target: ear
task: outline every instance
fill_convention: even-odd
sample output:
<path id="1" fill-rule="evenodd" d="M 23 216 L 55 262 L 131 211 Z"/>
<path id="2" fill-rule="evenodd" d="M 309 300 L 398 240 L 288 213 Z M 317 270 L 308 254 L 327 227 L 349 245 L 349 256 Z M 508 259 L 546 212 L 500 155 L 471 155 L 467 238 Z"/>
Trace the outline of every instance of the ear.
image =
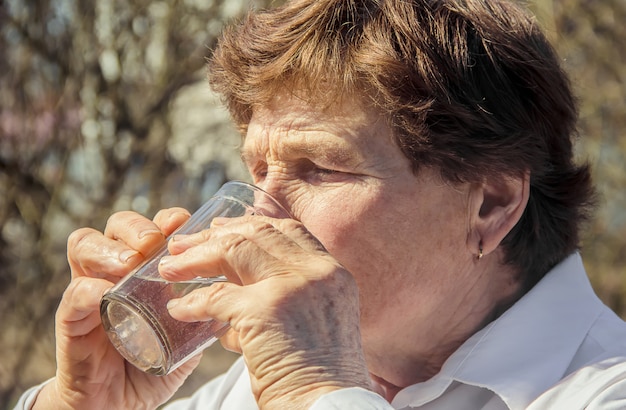
<path id="1" fill-rule="evenodd" d="M 477 255 L 480 247 L 484 256 L 495 250 L 504 238 L 519 221 L 528 203 L 530 188 L 530 174 L 527 172 L 520 176 L 512 177 L 490 178 L 482 183 L 473 185 L 470 191 L 470 232 L 467 244 Z"/>

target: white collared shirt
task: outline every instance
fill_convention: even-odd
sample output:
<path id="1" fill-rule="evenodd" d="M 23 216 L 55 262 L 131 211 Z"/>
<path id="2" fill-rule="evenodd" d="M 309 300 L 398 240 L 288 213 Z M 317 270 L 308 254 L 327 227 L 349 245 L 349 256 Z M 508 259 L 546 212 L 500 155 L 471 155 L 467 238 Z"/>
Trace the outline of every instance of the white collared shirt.
<path id="1" fill-rule="evenodd" d="M 575 253 L 558 265 L 538 284 L 503 315 L 467 340 L 446 362 L 439 373 L 427 381 L 410 386 L 400 391 L 390 404 L 376 394 L 363 389 L 345 389 L 326 395 L 315 403 L 311 410 L 348 409 L 423 409 L 513 409 L 580 409 L 595 405 L 595 408 L 626 408 L 626 324 L 602 303 L 592 290 L 579 255 Z M 232 369 L 240 376 L 234 379 L 232 370 L 222 386 L 223 401 L 215 409 L 255 409 L 244 364 L 240 362 Z M 233 388 L 232 394 L 223 395 L 223 391 Z"/>
<path id="2" fill-rule="evenodd" d="M 577 369 L 610 357 L 616 357 L 621 362 L 626 361 L 626 324 L 611 311 L 597 298 L 590 285 L 579 255 L 575 254 L 569 257 L 556 267 L 535 287 L 499 318 L 470 338 L 446 361 L 439 374 L 427 381 L 406 388 L 399 392 L 392 402 L 395 408 L 483 408 L 479 402 L 472 406 L 462 398 L 475 396 L 477 401 L 487 400 L 484 405 L 493 408 L 525 409 L 534 400 Z M 458 397 L 460 407 L 438 406 L 438 401 L 446 402 L 448 395 Z M 476 388 L 487 390 L 489 394 L 475 392 Z M 494 405 L 501 399 L 507 407 Z M 564 406 L 571 410 L 575 406 Z"/>
<path id="3" fill-rule="evenodd" d="M 444 364 L 440 372 L 429 380 L 405 388 L 399 392 L 390 404 L 377 394 L 360 388 L 343 389 L 323 396 L 312 406 L 310 410 L 353 409 L 357 410 L 430 409 L 538 410 L 549 409 L 626 409 L 626 324 L 601 302 L 594 293 L 587 278 L 580 256 L 575 253 L 559 264 L 528 293 L 500 317 L 467 340 Z M 248 374 L 240 358 L 227 373 L 204 386 L 190 398 L 172 403 L 165 410 L 193 410 L 197 409 L 220 410 L 252 410 L 258 408 L 252 396 Z"/>

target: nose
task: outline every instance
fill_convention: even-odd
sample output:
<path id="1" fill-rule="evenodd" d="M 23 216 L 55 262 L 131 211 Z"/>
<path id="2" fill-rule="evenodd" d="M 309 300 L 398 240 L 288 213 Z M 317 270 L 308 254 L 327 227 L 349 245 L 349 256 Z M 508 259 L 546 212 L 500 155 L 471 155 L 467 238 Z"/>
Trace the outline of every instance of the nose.
<path id="1" fill-rule="evenodd" d="M 260 192 L 255 195 L 255 208 L 261 214 L 275 218 L 290 218 L 292 217 L 290 209 L 287 202 L 280 183 L 267 178 L 263 181 L 255 185 L 264 192 Z"/>

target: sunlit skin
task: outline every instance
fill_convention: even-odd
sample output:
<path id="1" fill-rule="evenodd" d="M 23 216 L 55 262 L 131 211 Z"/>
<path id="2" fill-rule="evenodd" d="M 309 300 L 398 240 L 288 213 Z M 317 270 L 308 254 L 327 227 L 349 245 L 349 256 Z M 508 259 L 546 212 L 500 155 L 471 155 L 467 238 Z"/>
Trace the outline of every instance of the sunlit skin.
<path id="1" fill-rule="evenodd" d="M 144 373 L 125 362 L 109 342 L 101 325 L 99 310 L 99 303 L 104 292 L 139 263 L 154 249 L 164 243 L 165 237 L 189 217 L 189 213 L 179 207 L 159 212 L 152 221 L 132 212 L 120 212 L 111 217 L 103 234 L 91 228 L 82 228 L 72 233 L 68 240 L 68 260 L 71 270 L 71 282 L 64 294 L 56 314 L 55 325 L 57 370 L 55 378 L 42 389 L 32 409 L 80 409 L 87 408 L 92 410 L 118 408 L 150 409 L 165 401 L 176 391 L 199 362 L 198 358 L 194 358 L 167 377 L 156 377 Z"/>
<path id="2" fill-rule="evenodd" d="M 474 249 L 468 249 L 468 187 L 452 187 L 442 182 L 433 171 L 424 168 L 417 178 L 411 170 L 409 162 L 393 142 L 389 128 L 379 117 L 350 107 L 330 118 L 290 102 L 278 105 L 276 111 L 255 113 L 248 130 L 243 155 L 256 183 L 283 201 L 293 214 L 356 279 L 360 295 L 362 335 L 368 363 L 373 373 L 399 386 L 431 376 L 444 357 L 476 326 L 475 317 L 485 315 L 490 307 L 472 306 L 466 301 L 468 289 L 479 292 L 478 300 L 484 301 L 488 288 L 476 288 L 478 277 L 472 275 Z"/>
<path id="3" fill-rule="evenodd" d="M 233 330 L 223 341 L 226 346 L 242 352 L 250 374 L 254 394 L 261 409 L 308 408 L 322 393 L 354 385 L 377 390 L 390 401 L 400 388 L 432 377 L 455 348 L 520 295 L 515 272 L 501 264 L 500 242 L 520 218 L 528 199 L 528 175 L 454 186 L 441 180 L 438 171 L 422 167 L 416 175 L 394 141 L 391 130 L 376 110 L 347 101 L 323 111 L 296 98 L 281 97 L 265 108 L 255 109 L 241 152 L 255 183 L 274 195 L 291 213 L 294 220 L 255 216 L 215 221 L 211 229 L 189 236 L 176 236 L 168 243 L 172 256 L 162 258 L 159 270 L 166 279 L 179 280 L 222 273 L 231 280 L 195 292 L 171 304 L 170 313 L 178 319 L 191 321 L 212 318 L 230 322 Z M 58 376 L 39 394 L 35 408 L 152 408 L 170 397 L 197 363 L 197 358 L 164 379 L 141 374 L 123 361 L 109 343 L 99 323 L 98 304 L 103 293 L 163 241 L 190 214 L 178 208 L 160 211 L 152 221 L 133 212 L 114 213 L 103 233 L 87 228 L 76 231 L 67 242 L 72 278 L 56 317 Z M 481 246 L 484 258 L 476 258 Z"/>
<path id="4" fill-rule="evenodd" d="M 501 198 L 492 195 L 492 187 L 470 184 L 455 186 L 443 182 L 436 171 L 424 168 L 415 176 L 408 160 L 394 143 L 391 129 L 375 111 L 347 103 L 326 111 L 317 110 L 297 99 L 277 99 L 270 108 L 256 110 L 249 125 L 242 156 L 256 184 L 275 196 L 324 246 L 327 251 L 352 274 L 358 286 L 361 317 L 361 332 L 367 367 L 390 399 L 400 387 L 433 377 L 450 353 L 517 295 L 519 288 L 513 273 L 499 264 L 495 247 L 519 216 L 526 199 L 523 181 L 511 181 L 512 187 L 503 190 Z M 481 241 L 484 253 L 493 253 L 493 257 L 476 260 Z"/>

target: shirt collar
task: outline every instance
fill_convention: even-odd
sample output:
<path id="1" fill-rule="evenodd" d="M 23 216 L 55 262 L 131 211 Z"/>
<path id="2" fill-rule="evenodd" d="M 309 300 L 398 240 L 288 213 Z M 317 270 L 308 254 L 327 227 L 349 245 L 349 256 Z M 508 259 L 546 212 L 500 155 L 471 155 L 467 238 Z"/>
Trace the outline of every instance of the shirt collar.
<path id="1" fill-rule="evenodd" d="M 511 409 L 524 408 L 536 397 L 562 378 L 582 341 L 602 309 L 602 304 L 595 295 L 589 282 L 579 254 L 573 254 L 556 266 L 532 289 L 500 317 L 467 340 L 444 364 L 440 372 L 428 381 L 407 387 L 398 393 L 393 403 L 401 408 L 407 406 L 420 406 L 438 397 L 455 381 L 488 389 L 496 393 Z"/>

